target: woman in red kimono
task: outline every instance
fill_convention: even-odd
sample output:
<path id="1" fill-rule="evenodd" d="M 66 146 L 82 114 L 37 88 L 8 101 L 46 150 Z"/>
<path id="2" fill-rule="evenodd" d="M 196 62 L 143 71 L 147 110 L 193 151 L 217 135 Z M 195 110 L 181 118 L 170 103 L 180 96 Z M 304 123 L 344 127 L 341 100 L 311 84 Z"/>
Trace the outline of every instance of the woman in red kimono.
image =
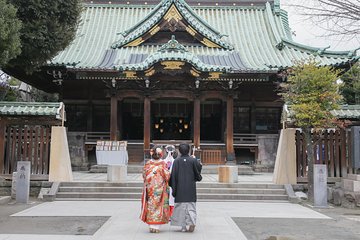
<path id="1" fill-rule="evenodd" d="M 170 214 L 169 201 L 169 188 L 168 181 L 169 183 L 170 174 L 166 162 L 161 159 L 163 152 L 161 148 L 155 146 L 152 150 L 152 159 L 148 161 L 145 165 L 143 170 L 144 186 L 142 198 L 141 220 L 149 225 L 150 231 L 152 233 L 158 233 L 160 230 L 160 225 L 169 223 Z"/>

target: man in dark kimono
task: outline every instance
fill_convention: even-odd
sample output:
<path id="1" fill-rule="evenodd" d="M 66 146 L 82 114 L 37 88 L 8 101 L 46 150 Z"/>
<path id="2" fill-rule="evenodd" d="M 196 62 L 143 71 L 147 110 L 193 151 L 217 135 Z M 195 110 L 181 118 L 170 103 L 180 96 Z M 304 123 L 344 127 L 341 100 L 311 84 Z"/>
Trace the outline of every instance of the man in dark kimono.
<path id="1" fill-rule="evenodd" d="M 175 199 L 175 205 L 173 214 L 171 218 L 171 225 L 178 226 L 182 226 L 182 231 L 186 231 L 193 232 L 195 228 L 196 222 L 196 203 L 197 199 L 196 192 L 196 182 L 202 179 L 201 173 L 202 165 L 195 157 L 189 156 L 190 148 L 189 144 L 183 143 L 179 145 L 180 157 L 176 158 L 173 164 L 170 180 L 170 185 L 172 188 L 172 194 Z"/>

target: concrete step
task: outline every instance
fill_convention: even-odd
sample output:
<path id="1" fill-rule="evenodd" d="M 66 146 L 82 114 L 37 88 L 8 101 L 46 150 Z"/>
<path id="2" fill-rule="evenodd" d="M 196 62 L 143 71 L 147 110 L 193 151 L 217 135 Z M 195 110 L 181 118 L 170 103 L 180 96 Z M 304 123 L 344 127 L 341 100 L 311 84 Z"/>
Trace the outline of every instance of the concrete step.
<path id="1" fill-rule="evenodd" d="M 210 193 L 206 194 L 202 193 L 198 193 L 197 198 L 204 201 L 211 200 L 272 200 L 274 201 L 279 200 L 284 201 L 288 199 L 288 195 L 278 194 L 220 194 L 214 194 Z M 96 192 L 92 193 L 76 192 L 59 192 L 56 196 L 56 200 L 61 199 L 70 199 L 74 198 L 81 199 L 136 199 L 141 200 L 141 193 L 109 193 L 101 192 L 103 193 Z"/>
<path id="2" fill-rule="evenodd" d="M 197 188 L 197 193 L 230 194 L 285 194 L 285 189 L 260 189 L 240 188 Z M 62 193 L 65 192 L 69 193 L 76 192 L 84 192 L 93 193 L 91 192 L 100 193 L 141 193 L 142 191 L 142 187 L 60 187 L 58 192 Z"/>
<path id="3" fill-rule="evenodd" d="M 264 183 L 212 183 L 200 182 L 196 184 L 198 188 L 248 188 L 255 189 L 253 188 L 260 189 L 284 189 L 283 185 L 270 184 Z M 122 183 L 100 182 L 62 182 L 60 187 L 143 187 L 143 183 L 141 182 L 132 182 Z"/>
<path id="4" fill-rule="evenodd" d="M 57 198 L 56 201 L 138 201 L 140 204 L 141 199 L 132 199 L 114 198 L 110 199 L 98 198 Z M 210 200 L 210 199 L 203 200 L 205 199 L 197 199 L 197 202 L 242 202 L 242 201 L 246 202 L 250 200 L 240 200 L 222 199 L 218 200 L 214 199 Z M 266 202 L 275 202 L 277 203 L 282 202 L 286 203 L 288 202 L 287 198 L 286 200 L 266 200 Z M 251 202 L 264 202 L 264 200 L 251 200 Z"/>
<path id="5" fill-rule="evenodd" d="M 11 196 L 0 196 L 0 205 L 3 205 L 9 203 L 11 200 Z"/>
<path id="6" fill-rule="evenodd" d="M 199 182 L 197 186 L 198 199 L 202 201 L 244 201 L 248 200 L 257 201 L 284 201 L 289 200 L 283 185 L 279 185 L 263 183 L 234 183 L 230 184 L 224 183 L 211 183 Z M 60 184 L 59 190 L 56 195 L 56 200 L 72 200 L 77 199 L 88 200 L 92 199 L 113 200 L 121 199 L 138 200 L 141 198 L 143 183 L 139 182 L 116 183 L 104 182 L 65 182 Z"/>
<path id="7" fill-rule="evenodd" d="M 108 192 L 112 193 L 111 192 L 115 193 L 120 192 L 133 193 L 137 193 L 142 192 L 142 188 L 140 187 L 60 187 L 58 192 Z"/>
<path id="8" fill-rule="evenodd" d="M 251 166 L 242 165 L 238 165 L 238 174 L 241 175 L 254 175 L 255 173 L 252 168 Z M 202 169 L 202 174 L 218 174 L 218 165 L 204 165 Z M 107 173 L 107 165 L 92 165 L 89 171 L 89 172 L 94 173 Z M 128 173 L 142 173 L 143 166 L 141 165 L 135 165 L 129 164 L 127 170 Z"/>
<path id="9" fill-rule="evenodd" d="M 231 194 L 198 194 L 197 197 L 198 199 L 207 200 L 207 199 L 214 200 L 224 200 L 222 199 L 231 200 L 260 200 L 264 201 L 266 200 L 270 200 L 277 201 L 275 200 L 280 200 L 284 201 L 289 199 L 287 195 L 277 194 Z"/>

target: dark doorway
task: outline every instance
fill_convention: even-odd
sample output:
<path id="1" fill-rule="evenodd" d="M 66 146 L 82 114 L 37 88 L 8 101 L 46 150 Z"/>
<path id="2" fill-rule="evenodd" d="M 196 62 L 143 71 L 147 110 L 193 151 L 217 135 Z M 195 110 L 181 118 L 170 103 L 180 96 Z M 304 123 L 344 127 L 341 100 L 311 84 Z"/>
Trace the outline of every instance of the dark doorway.
<path id="1" fill-rule="evenodd" d="M 124 99 L 122 103 L 122 138 L 125 140 L 142 140 L 143 138 L 143 131 L 144 133 L 143 125 L 144 121 L 143 108 L 144 104 L 142 100 L 136 99 Z"/>
<path id="2" fill-rule="evenodd" d="M 251 149 L 249 148 L 235 148 L 236 163 L 239 165 L 253 165 L 255 162 L 255 152 L 251 151 Z"/>
<path id="3" fill-rule="evenodd" d="M 192 138 L 192 124 L 191 120 L 192 112 L 192 105 L 189 101 L 181 99 L 159 99 L 159 100 L 152 102 L 151 110 L 152 116 L 152 121 L 151 125 L 152 133 L 152 140 L 188 140 Z"/>
<path id="4" fill-rule="evenodd" d="M 202 103 L 201 104 L 201 120 L 200 124 L 201 128 L 200 130 L 201 140 L 208 141 L 221 141 L 222 125 L 222 102 L 219 100 L 208 100 Z"/>

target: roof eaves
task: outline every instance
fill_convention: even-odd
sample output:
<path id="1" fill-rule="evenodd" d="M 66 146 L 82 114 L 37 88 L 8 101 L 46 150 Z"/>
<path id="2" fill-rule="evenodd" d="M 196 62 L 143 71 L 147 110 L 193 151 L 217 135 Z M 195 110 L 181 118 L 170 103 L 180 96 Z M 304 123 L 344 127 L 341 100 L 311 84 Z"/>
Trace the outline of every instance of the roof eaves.
<path id="1" fill-rule="evenodd" d="M 52 116 L 52 115 L 56 117 L 56 119 L 61 119 L 61 115 L 62 109 L 64 106 L 62 102 L 55 102 L 57 103 L 49 102 L 0 102 L 0 115 L 8 115 L 17 116 L 15 115 L 21 116 L 25 115 L 29 116 Z"/>
<path id="2" fill-rule="evenodd" d="M 348 51 L 330 51 L 326 50 L 331 46 L 328 46 L 323 48 L 313 47 L 294 42 L 294 41 L 288 39 L 282 38 L 282 43 L 290 47 L 297 49 L 299 49 L 310 52 L 315 55 L 322 55 L 320 56 L 326 55 L 330 55 L 334 56 L 338 58 L 357 58 L 356 53 L 360 48 L 360 47 L 356 49 Z"/>
<path id="3" fill-rule="evenodd" d="M 123 38 L 119 40 L 112 44 L 111 48 L 117 48 L 125 46 L 130 43 L 139 39 L 142 35 L 151 30 L 165 15 L 174 4 L 179 11 L 179 12 L 192 27 L 208 39 L 221 47 L 233 51 L 234 47 L 222 40 L 223 35 L 213 28 L 197 15 L 192 9 L 185 1 L 181 0 L 163 0 L 141 21 L 131 28 L 121 33 L 119 33 Z"/>

